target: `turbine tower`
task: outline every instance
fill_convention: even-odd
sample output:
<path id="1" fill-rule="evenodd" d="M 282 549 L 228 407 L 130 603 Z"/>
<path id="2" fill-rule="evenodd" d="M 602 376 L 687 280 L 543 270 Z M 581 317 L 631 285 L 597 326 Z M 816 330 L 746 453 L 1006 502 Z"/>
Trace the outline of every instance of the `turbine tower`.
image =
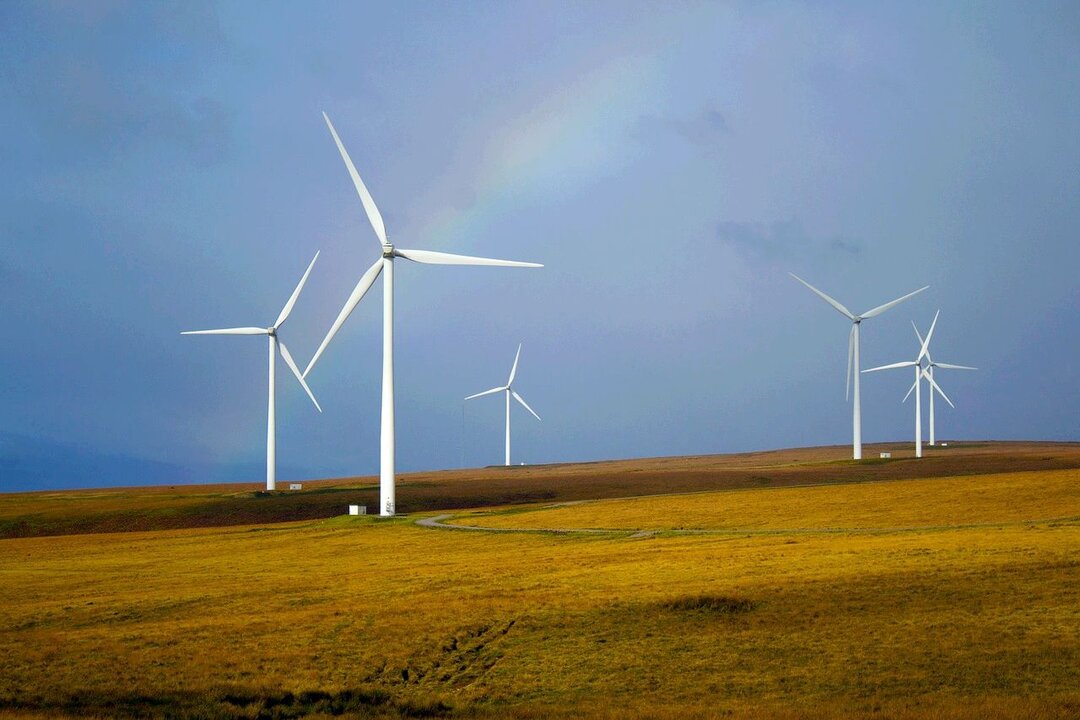
<path id="1" fill-rule="evenodd" d="M 505 407 L 506 411 L 505 432 L 505 465 L 509 466 L 511 462 L 511 439 L 510 424 L 511 396 L 515 399 L 539 421 L 542 420 L 515 390 L 511 389 L 515 378 L 521 351 L 521 343 L 516 354 L 508 380 L 505 386 L 500 386 L 466 397 L 465 400 L 472 399 L 499 392 L 505 392 Z"/>
<path id="2" fill-rule="evenodd" d="M 921 378 L 927 379 L 931 386 L 931 393 L 935 388 L 951 406 L 951 402 L 930 375 L 927 374 L 921 363 L 923 358 L 927 356 L 929 343 L 934 331 L 940 310 L 935 315 L 929 331 L 925 339 L 921 341 L 920 351 L 915 361 L 905 361 L 872 368 L 861 372 L 867 373 L 896 368 L 913 367 L 915 372 L 915 378 L 912 387 L 905 396 L 903 402 L 905 402 L 913 390 L 915 394 L 915 450 L 917 459 L 922 457 L 921 390 L 919 383 Z"/>
<path id="3" fill-rule="evenodd" d="M 270 328 L 252 327 L 245 327 L 181 332 L 185 335 L 215 334 L 226 335 L 267 335 L 269 347 L 267 444 L 266 451 L 266 491 L 276 490 L 276 422 L 275 399 L 276 377 L 275 373 L 276 355 L 280 354 L 317 409 L 321 412 L 321 408 L 299 370 L 284 342 L 280 340 L 277 333 L 291 312 L 319 255 L 318 251 L 294 291 Z"/>
<path id="4" fill-rule="evenodd" d="M 401 258 L 425 264 L 448 265 L 473 265 L 519 267 L 543 267 L 542 264 L 484 258 L 421 250 L 412 250 L 395 247 L 388 239 L 382 217 L 372 197 L 365 186 L 325 111 L 323 116 L 362 203 L 366 214 L 381 245 L 381 256 L 361 277 L 303 374 L 308 375 L 332 339 L 380 274 L 384 272 L 383 297 L 383 353 L 380 473 L 380 516 L 391 516 L 395 515 L 395 463 L 393 345 L 393 316 L 394 259 Z"/>
<path id="5" fill-rule="evenodd" d="M 953 370 L 974 370 L 978 369 L 974 367 L 934 362 L 928 348 L 926 353 L 927 365 L 925 369 L 926 377 L 931 380 L 934 376 L 934 368 L 948 369 Z M 936 446 L 935 429 L 935 410 L 934 395 L 935 391 L 940 392 L 931 386 L 929 393 L 929 446 Z M 921 344 L 924 339 L 913 321 L 912 326 Z M 953 407 L 954 407 L 950 400 L 941 392 L 943 398 Z M 909 390 L 908 395 L 912 392 Z"/>
<path id="6" fill-rule="evenodd" d="M 927 289 L 930 286 L 925 286 L 915 291 L 858 315 L 851 313 L 845 306 L 808 283 L 793 273 L 788 273 L 794 278 L 820 297 L 853 323 L 849 336 L 845 399 L 849 397 L 853 377 L 854 379 L 853 426 L 853 459 L 860 460 L 862 456 L 860 369 L 860 325 L 863 320 L 877 316 L 896 305 Z"/>

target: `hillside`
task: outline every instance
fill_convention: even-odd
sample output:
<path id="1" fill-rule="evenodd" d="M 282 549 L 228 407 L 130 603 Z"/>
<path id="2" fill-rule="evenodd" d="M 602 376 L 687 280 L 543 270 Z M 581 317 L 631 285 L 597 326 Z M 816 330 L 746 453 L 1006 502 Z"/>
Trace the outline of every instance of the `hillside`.
<path id="1" fill-rule="evenodd" d="M 529 466 L 496 467 L 404 474 L 398 478 L 398 512 L 409 513 L 534 502 L 554 502 L 760 487 L 778 487 L 1010 472 L 1080 468 L 1080 443 L 984 442 L 951 444 L 945 448 L 927 448 L 925 458 L 914 460 L 910 443 L 866 445 L 867 461 L 851 462 L 847 446 L 793 449 L 738 454 L 660 458 Z M 262 524 L 326 518 L 344 514 L 349 504 L 362 504 L 374 510 L 378 499 L 377 477 L 355 477 L 303 482 L 303 491 L 264 493 L 261 484 L 156 486 L 91 490 L 0 494 L 0 538 Z M 892 452 L 892 460 L 876 459 L 880 451 Z"/>
<path id="2" fill-rule="evenodd" d="M 495 507 L 470 507 L 385 520 L 346 516 L 292 523 L 0 539 L 0 718 L 272 718 L 379 717 L 655 719 L 763 718 L 943 720 L 1075 718 L 1080 704 L 1075 680 L 1080 648 L 1080 469 L 1016 470 L 1017 466 L 1076 464 L 1076 446 L 958 447 L 955 455 L 860 466 L 830 459 L 833 449 L 480 472 L 505 484 L 500 492 L 532 492 L 541 477 L 564 497 L 592 490 L 629 493 L 680 481 L 702 492 Z M 198 506 L 209 493 L 139 490 L 118 497 L 160 514 Z M 424 488 L 456 501 L 483 490 L 481 481 L 461 473 Z M 65 499 L 69 523 L 111 501 L 91 493 Z M 417 525 L 448 514 L 468 531 Z M 936 468 L 954 468 L 950 475 L 910 477 Z"/>

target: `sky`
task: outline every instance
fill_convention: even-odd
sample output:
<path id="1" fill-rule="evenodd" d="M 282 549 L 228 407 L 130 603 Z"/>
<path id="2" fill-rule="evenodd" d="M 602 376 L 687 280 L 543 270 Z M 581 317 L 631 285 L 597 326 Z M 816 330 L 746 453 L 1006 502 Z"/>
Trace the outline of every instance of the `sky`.
<path id="1" fill-rule="evenodd" d="M 851 442 L 851 407 L 843 398 L 849 322 L 788 276 L 793 271 L 859 313 L 927 284 L 931 289 L 862 325 L 863 367 L 911 359 L 919 352 L 911 322 L 924 331 L 941 309 L 931 349 L 935 359 L 980 368 L 936 376 L 957 407 L 937 403 L 941 439 L 1080 439 L 1080 131 L 1080 5 L 1074 2 L 826 3 L 549 3 L 169 3 L 81 0 L 0 5 L 0 491 L 162 483 L 260 481 L 264 474 L 267 372 L 263 337 L 180 336 L 180 330 L 271 324 L 316 251 L 322 254 L 281 336 L 305 366 L 379 246 L 320 114 L 327 111 L 384 216 L 391 241 L 405 247 L 541 262 L 540 270 L 395 265 L 398 471 L 480 466 L 502 462 L 502 398 L 462 399 L 505 381 L 518 343 L 524 343 L 516 388 L 544 421 L 515 408 L 513 461 L 535 463 L 743 451 Z M 325 412 L 318 413 L 282 364 L 278 363 L 278 480 L 378 473 L 382 296 L 380 279 L 307 378 Z M 863 375 L 863 434 L 866 442 L 911 440 L 914 426 L 907 371 Z"/>

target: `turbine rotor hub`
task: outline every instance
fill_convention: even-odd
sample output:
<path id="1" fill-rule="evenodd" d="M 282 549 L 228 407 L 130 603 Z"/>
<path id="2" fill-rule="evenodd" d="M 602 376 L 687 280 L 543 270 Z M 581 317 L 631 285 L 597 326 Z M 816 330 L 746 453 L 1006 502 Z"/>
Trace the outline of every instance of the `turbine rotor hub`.
<path id="1" fill-rule="evenodd" d="M 394 247 L 391 243 L 387 243 L 382 245 L 382 256 L 385 258 L 392 258 L 394 255 Z"/>
<path id="2" fill-rule="evenodd" d="M 268 329 L 267 327 L 267 332 L 270 337 L 276 337 L 276 328 L 274 327 L 269 327 Z"/>

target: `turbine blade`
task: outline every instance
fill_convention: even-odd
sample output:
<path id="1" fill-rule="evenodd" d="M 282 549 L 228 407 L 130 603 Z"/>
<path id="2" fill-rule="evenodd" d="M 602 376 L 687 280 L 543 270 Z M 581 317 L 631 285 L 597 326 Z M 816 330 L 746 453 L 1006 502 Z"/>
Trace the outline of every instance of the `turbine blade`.
<path id="1" fill-rule="evenodd" d="M 853 323 L 849 335 L 848 360 L 846 377 L 845 400 L 848 401 L 850 394 L 850 388 L 852 376 L 852 364 L 853 362 L 855 325 Z"/>
<path id="2" fill-rule="evenodd" d="M 507 387 L 510 387 L 515 377 L 521 350 L 523 344 L 519 343 L 519 346 L 517 350 L 509 378 L 508 380 Z"/>
<path id="3" fill-rule="evenodd" d="M 906 403 L 907 399 L 916 388 L 919 380 L 917 378 L 909 389 L 907 393 L 903 398 L 902 403 Z"/>
<path id="4" fill-rule="evenodd" d="M 508 388 L 504 386 L 502 387 L 498 387 L 466 397 L 465 400 L 467 400 L 504 391 L 508 389 Z"/>
<path id="5" fill-rule="evenodd" d="M 918 342 L 921 348 L 924 341 L 924 339 L 922 335 L 913 321 L 911 321 L 912 327 L 917 337 Z"/>
<path id="6" fill-rule="evenodd" d="M 454 265 L 499 266 L 512 267 L 528 267 L 535 268 L 544 267 L 538 263 L 503 260 L 421 250 L 401 249 L 394 249 L 394 255 L 417 262 L 427 264 Z"/>
<path id="7" fill-rule="evenodd" d="M 372 197 L 363 182 L 329 118 L 325 112 L 323 112 L 324 119 L 330 131 L 364 207 L 369 220 L 382 245 L 387 245 L 386 233 L 382 217 Z"/>
<path id="8" fill-rule="evenodd" d="M 931 375 L 923 371 L 923 375 L 929 382 L 933 389 L 937 391 L 941 396 L 951 407 L 955 408 L 956 407 L 936 382 Z"/>
<path id="9" fill-rule="evenodd" d="M 795 274 L 788 272 L 791 276 L 823 299 L 837 310 L 850 319 L 855 321 L 855 315 L 843 305 L 823 292 L 819 290 Z"/>
<path id="10" fill-rule="evenodd" d="M 274 324 L 275 329 L 281 326 L 291 312 L 304 286 L 319 255 L 319 251 L 317 251 L 313 259 L 287 302 L 278 317 Z"/>
<path id="11" fill-rule="evenodd" d="M 233 328 L 192 331 L 184 331 L 180 333 L 184 335 L 225 334 L 232 335 L 266 335 L 270 333 L 267 328 L 248 327 L 239 327 Z"/>
<path id="12" fill-rule="evenodd" d="M 542 421 L 540 417 L 523 399 L 519 394 L 511 390 L 511 393 L 515 399 L 531 413 L 538 421 Z"/>
<path id="13" fill-rule="evenodd" d="M 958 370 L 977 370 L 977 368 L 968 366 L 957 365 L 945 363 L 933 363 L 934 366 L 945 369 Z"/>
<path id="14" fill-rule="evenodd" d="M 862 318 L 871 318 L 882 313 L 900 303 L 929 288 L 929 286 L 924 286 L 922 288 L 889 302 L 872 309 L 866 312 L 861 315 Z"/>
<path id="15" fill-rule="evenodd" d="M 294 375 L 300 383 L 311 400 L 319 412 L 322 412 L 321 407 L 306 382 L 303 376 L 300 372 L 291 354 L 284 343 L 279 338 L 277 344 L 281 355 Z"/>
<path id="16" fill-rule="evenodd" d="M 345 321 L 377 278 L 383 267 L 383 258 L 380 257 L 365 273 L 361 278 L 316 352 L 303 372 L 304 378 L 308 374 Z"/>
<path id="17" fill-rule="evenodd" d="M 863 370 L 860 372 L 866 373 L 889 369 L 907 367 L 911 367 L 917 364 L 915 361 L 904 361 Z"/>
<path id="18" fill-rule="evenodd" d="M 939 309 L 935 314 L 932 324 L 924 340 L 917 360 L 920 360 L 927 355 L 930 341 L 934 332 L 940 311 Z"/>

